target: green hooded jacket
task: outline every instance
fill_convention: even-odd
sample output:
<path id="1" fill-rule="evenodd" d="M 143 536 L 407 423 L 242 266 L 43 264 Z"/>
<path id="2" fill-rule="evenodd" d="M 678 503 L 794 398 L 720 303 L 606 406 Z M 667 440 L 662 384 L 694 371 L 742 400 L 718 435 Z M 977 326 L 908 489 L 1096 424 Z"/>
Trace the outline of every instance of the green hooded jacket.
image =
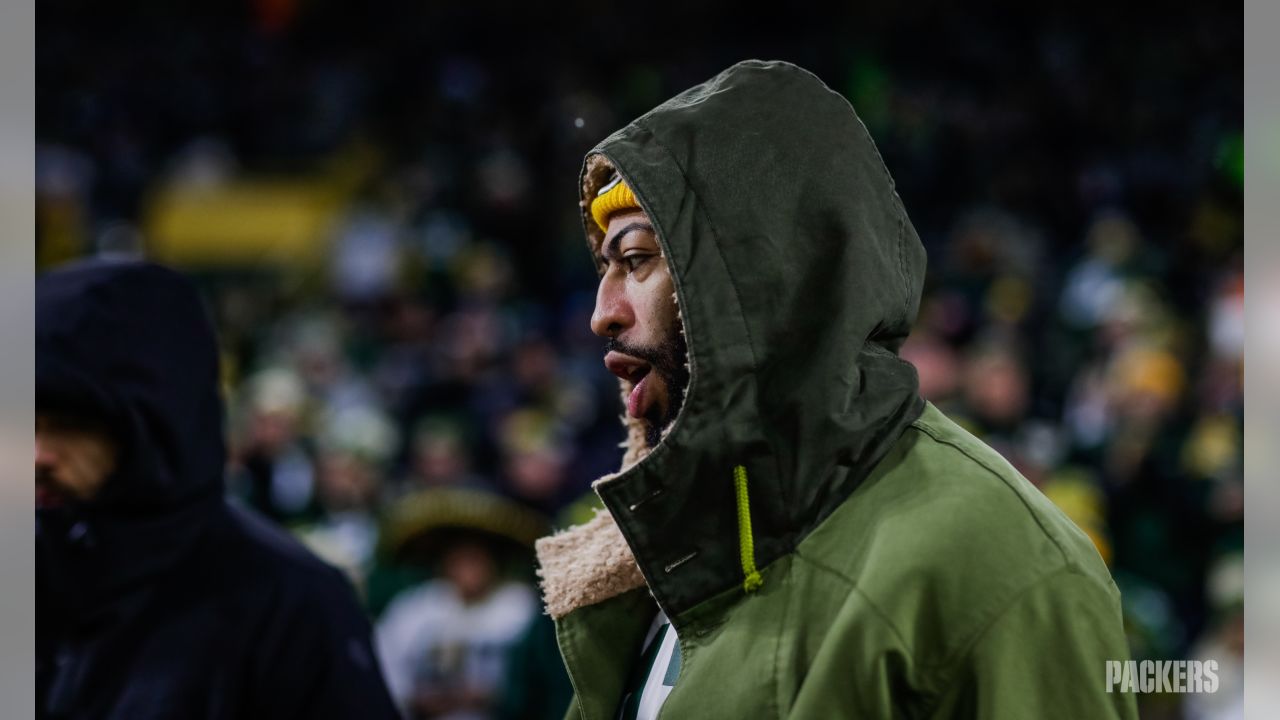
<path id="1" fill-rule="evenodd" d="M 679 415 L 658 446 L 648 452 L 640 428 L 632 426 L 623 468 L 594 484 L 607 509 L 592 520 L 538 542 L 544 596 L 575 693 L 568 718 L 613 719 L 646 631 L 660 606 L 679 634 L 680 671 L 660 714 L 666 718 L 1135 718 L 1134 696 L 1105 691 L 1106 661 L 1128 659 L 1117 588 L 1089 539 L 1002 458 L 919 397 L 916 370 L 896 355 L 917 313 L 926 257 L 877 149 L 849 104 L 809 73 L 787 63 L 747 61 L 679 95 L 609 137 L 587 156 L 581 180 L 583 219 L 594 252 L 602 234 L 587 215 L 588 202 L 613 172 L 620 173 L 651 220 L 672 274 L 689 352 L 691 380 Z"/>

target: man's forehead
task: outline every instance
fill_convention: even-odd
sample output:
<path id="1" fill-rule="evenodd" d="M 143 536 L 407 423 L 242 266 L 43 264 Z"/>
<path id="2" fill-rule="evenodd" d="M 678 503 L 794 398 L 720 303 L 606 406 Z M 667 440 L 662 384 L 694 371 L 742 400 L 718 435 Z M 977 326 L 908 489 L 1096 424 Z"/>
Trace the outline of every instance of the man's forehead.
<path id="1" fill-rule="evenodd" d="M 610 216 L 605 234 L 606 242 L 633 225 L 640 225 L 646 235 L 652 236 L 654 231 L 648 216 L 640 209 L 617 212 Z"/>

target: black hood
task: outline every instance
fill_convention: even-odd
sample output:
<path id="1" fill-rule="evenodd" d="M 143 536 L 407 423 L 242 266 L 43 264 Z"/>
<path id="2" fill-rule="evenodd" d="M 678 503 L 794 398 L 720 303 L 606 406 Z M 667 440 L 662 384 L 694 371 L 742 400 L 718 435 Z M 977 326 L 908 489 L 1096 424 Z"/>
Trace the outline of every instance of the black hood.
<path id="1" fill-rule="evenodd" d="M 42 600 L 38 626 L 123 611 L 122 600 L 148 588 L 178 564 L 218 514 L 224 512 L 223 473 L 225 458 L 222 404 L 218 389 L 218 354 L 212 326 L 194 285 L 170 269 L 143 262 L 93 260 L 65 266 L 36 278 L 36 398 L 38 410 L 56 409 L 105 419 L 118 445 L 118 466 L 93 501 L 36 511 L 37 590 Z"/>
<path id="2" fill-rule="evenodd" d="M 114 430 L 120 449 L 120 465 L 94 504 L 107 514 L 158 515 L 222 493 L 225 450 L 216 340 L 210 320 L 192 283 L 173 271 L 151 263 L 95 260 L 66 266 L 36 279 L 36 407 L 62 407 L 99 416 Z"/>

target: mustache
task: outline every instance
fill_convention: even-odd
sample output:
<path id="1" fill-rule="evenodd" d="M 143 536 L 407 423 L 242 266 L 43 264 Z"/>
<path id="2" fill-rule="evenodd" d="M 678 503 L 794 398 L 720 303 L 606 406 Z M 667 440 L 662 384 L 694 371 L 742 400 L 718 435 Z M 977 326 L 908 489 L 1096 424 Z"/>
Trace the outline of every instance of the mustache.
<path id="1" fill-rule="evenodd" d="M 605 345 L 605 354 L 615 351 L 644 361 L 656 367 L 662 364 L 666 359 L 666 353 L 657 348 L 630 345 L 616 338 L 610 338 Z"/>
<path id="2" fill-rule="evenodd" d="M 615 351 L 645 361 L 656 371 L 673 379 L 681 379 L 685 373 L 684 365 L 687 348 L 680 335 L 653 346 L 642 346 L 629 344 L 616 338 L 609 339 L 605 345 L 605 353 Z"/>

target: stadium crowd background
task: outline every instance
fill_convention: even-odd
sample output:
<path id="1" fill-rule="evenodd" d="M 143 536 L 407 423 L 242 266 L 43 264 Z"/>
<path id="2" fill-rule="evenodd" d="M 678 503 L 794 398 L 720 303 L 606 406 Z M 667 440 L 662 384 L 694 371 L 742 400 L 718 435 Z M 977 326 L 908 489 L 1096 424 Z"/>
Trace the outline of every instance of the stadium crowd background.
<path id="1" fill-rule="evenodd" d="M 228 487 L 351 573 L 376 619 L 400 590 L 433 573 L 429 567 L 398 561 L 385 539 L 387 520 L 424 488 L 491 490 L 545 519 L 564 523 L 595 477 L 616 468 L 621 437 L 616 381 L 601 365 L 602 344 L 587 329 L 596 285 L 575 206 L 580 158 L 594 143 L 662 100 L 744 57 L 786 58 L 812 70 L 852 102 L 878 143 L 929 254 L 929 279 L 916 328 L 903 353 L 919 367 L 923 394 L 994 445 L 1091 535 L 1124 593 L 1126 619 L 1135 658 L 1242 657 L 1242 65 L 1240 8 L 1164 6 L 1159 15 L 1114 7 L 992 10 L 849 8 L 770 18 L 722 3 L 607 8 L 593 4 L 301 2 L 97 4 L 76 0 L 42 2 L 37 34 L 37 255 L 40 268 L 92 253 L 143 254 L 190 272 L 205 290 L 220 332 L 233 452 Z M 1227 665 L 1216 696 L 1142 696 L 1143 717 L 1229 717 L 1240 694 L 1238 668 Z M 517 576 L 532 579 L 531 555 L 518 555 Z"/>

